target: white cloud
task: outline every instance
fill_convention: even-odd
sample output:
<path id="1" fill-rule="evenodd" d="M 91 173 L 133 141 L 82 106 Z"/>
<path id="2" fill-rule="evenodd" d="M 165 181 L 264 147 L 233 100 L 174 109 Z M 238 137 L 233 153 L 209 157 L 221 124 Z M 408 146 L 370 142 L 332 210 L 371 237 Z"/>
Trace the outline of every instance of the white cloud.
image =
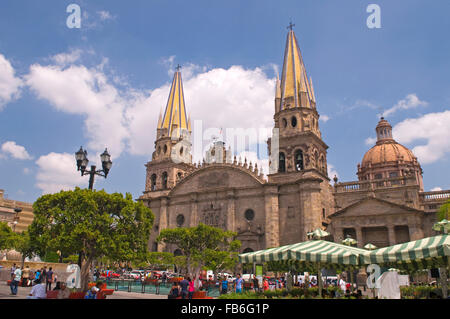
<path id="1" fill-rule="evenodd" d="M 10 62 L 0 53 L 0 110 L 8 103 L 13 100 L 19 97 L 20 92 L 20 88 L 22 84 L 22 80 L 15 76 L 15 71 Z"/>
<path id="2" fill-rule="evenodd" d="M 372 137 L 368 137 L 365 141 L 365 144 L 369 146 L 373 146 L 377 141 L 377 138 Z"/>
<path id="3" fill-rule="evenodd" d="M 85 185 L 87 179 L 80 176 L 80 172 L 77 171 L 75 159 L 73 154 L 63 153 L 56 153 L 52 152 L 40 157 L 36 162 L 39 168 L 36 177 L 37 182 L 36 185 L 45 194 L 58 192 L 62 190 L 68 190 L 72 189 L 76 186 Z"/>
<path id="4" fill-rule="evenodd" d="M 442 188 L 438 187 L 435 187 L 430 190 L 432 191 L 442 191 Z"/>
<path id="5" fill-rule="evenodd" d="M 20 145 L 17 145 L 16 142 L 12 141 L 8 141 L 4 143 L 3 143 L 1 147 L 2 152 L 11 156 L 12 158 L 22 160 L 28 160 L 32 158 L 28 153 L 24 147 Z"/>
<path id="6" fill-rule="evenodd" d="M 331 179 L 335 178 L 334 177 L 335 175 L 338 179 L 339 177 L 339 175 L 333 164 L 329 163 L 327 165 L 328 177 Z"/>
<path id="7" fill-rule="evenodd" d="M 403 99 L 399 101 L 392 107 L 387 110 L 385 110 L 382 114 L 383 117 L 386 117 L 394 113 L 399 110 L 405 110 L 415 108 L 422 106 L 426 106 L 429 104 L 428 103 L 419 99 L 416 94 L 409 94 Z"/>
<path id="8" fill-rule="evenodd" d="M 30 174 L 31 170 L 29 168 L 25 167 L 23 170 L 23 173 L 26 175 Z"/>
<path id="9" fill-rule="evenodd" d="M 68 113 L 81 115 L 85 117 L 85 132 L 89 139 L 87 146 L 95 151 L 101 151 L 107 146 L 110 150 L 112 156 L 119 156 L 125 147 L 124 139 L 129 135 L 124 125 L 123 113 L 128 101 L 122 97 L 118 89 L 111 84 L 105 74 L 96 68 L 88 68 L 82 65 L 64 68 L 58 65 L 43 66 L 35 63 L 30 68 L 30 73 L 25 76 L 26 84 L 36 93 L 39 98 L 47 100 L 58 110 Z"/>
<path id="10" fill-rule="evenodd" d="M 240 66 L 233 66 L 227 69 L 218 68 L 200 73 L 194 73 L 188 78 L 183 81 L 186 107 L 191 116 L 192 126 L 195 120 L 202 120 L 203 130 L 209 127 L 223 128 L 225 133 L 225 128 L 256 128 L 273 126 L 274 96 L 273 92 L 276 79 L 269 79 L 260 68 L 246 69 Z M 141 95 L 134 102 L 133 106 L 126 110 L 130 135 L 130 150 L 131 154 L 148 155 L 153 151 L 156 128 L 159 113 L 166 105 L 171 83 L 167 83 L 152 91 L 149 96 Z M 204 70 L 200 66 L 191 69 Z"/>
<path id="11" fill-rule="evenodd" d="M 322 114 L 321 113 L 319 120 L 325 123 L 330 120 L 330 117 L 328 115 Z"/>
<path id="12" fill-rule="evenodd" d="M 71 64 L 79 60 L 83 51 L 79 49 L 75 49 L 71 51 L 58 54 L 57 54 L 51 57 L 51 60 L 57 64 L 58 65 L 64 66 L 70 64 Z"/>
<path id="13" fill-rule="evenodd" d="M 96 67 L 89 68 L 83 65 L 45 65 L 35 64 L 31 66 L 29 74 L 25 76 L 26 83 L 39 98 L 47 100 L 56 110 L 84 116 L 85 133 L 88 138 L 88 147 L 95 152 L 102 152 L 106 146 L 114 159 L 126 150 L 133 155 L 152 155 L 159 111 L 166 106 L 171 82 L 166 82 L 161 86 L 150 91 L 136 90 L 120 82 L 120 76 L 107 70 L 107 60 Z M 203 120 L 203 129 L 210 127 L 225 128 L 256 128 L 273 126 L 274 92 L 275 79 L 267 77 L 262 68 L 246 69 L 240 66 L 233 66 L 227 69 L 217 68 L 209 70 L 203 67 L 188 62 L 182 70 L 186 105 L 192 121 Z M 60 63 L 76 61 L 76 50 L 66 55 L 57 55 Z M 167 67 L 172 67 L 175 57 L 173 56 L 163 61 Z"/>
<path id="14" fill-rule="evenodd" d="M 414 119 L 407 119 L 394 126 L 393 131 L 393 136 L 399 143 L 406 144 L 415 143 L 421 145 L 416 145 L 412 150 L 415 155 L 422 164 L 429 164 L 437 161 L 445 157 L 450 151 L 450 110 L 436 113 L 430 113 Z"/>
<path id="15" fill-rule="evenodd" d="M 98 11 L 97 13 L 99 16 L 101 21 L 110 20 L 116 19 L 115 18 L 115 16 L 114 16 L 109 12 L 105 10 L 101 10 L 103 11 Z"/>

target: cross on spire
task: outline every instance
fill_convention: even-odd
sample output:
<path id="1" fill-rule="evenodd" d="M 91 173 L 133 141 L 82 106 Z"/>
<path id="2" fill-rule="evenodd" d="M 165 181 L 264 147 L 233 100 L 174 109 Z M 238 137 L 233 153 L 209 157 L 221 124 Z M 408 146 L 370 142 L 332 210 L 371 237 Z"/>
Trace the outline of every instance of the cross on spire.
<path id="1" fill-rule="evenodd" d="M 181 68 L 182 67 L 178 64 L 176 68 L 177 72 L 179 72 L 179 71 Z"/>
<path id="2" fill-rule="evenodd" d="M 287 28 L 291 30 L 292 30 L 295 25 L 295 24 L 292 23 L 292 21 L 290 21 L 289 26 Z"/>

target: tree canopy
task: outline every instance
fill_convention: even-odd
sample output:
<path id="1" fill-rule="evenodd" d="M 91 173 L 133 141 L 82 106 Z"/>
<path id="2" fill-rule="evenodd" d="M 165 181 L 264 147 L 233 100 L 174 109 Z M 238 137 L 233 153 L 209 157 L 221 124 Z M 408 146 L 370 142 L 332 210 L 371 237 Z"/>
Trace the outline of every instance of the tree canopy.
<path id="1" fill-rule="evenodd" d="M 440 221 L 444 219 L 450 220 L 450 199 L 449 199 L 442 205 L 438 211 L 438 220 Z"/>
<path id="2" fill-rule="evenodd" d="M 0 250 L 4 250 L 14 248 L 15 245 L 16 235 L 6 222 L 0 222 Z"/>
<path id="3" fill-rule="evenodd" d="M 197 227 L 168 229 L 161 230 L 160 234 L 156 241 L 176 246 L 182 251 L 186 261 L 186 266 L 188 273 L 193 274 L 197 277 L 201 269 L 206 266 L 210 269 L 215 270 L 227 267 L 234 266 L 233 261 L 237 263 L 237 256 L 238 250 L 241 245 L 240 241 L 235 239 L 236 233 L 229 231 L 225 231 L 219 228 L 213 227 L 200 223 Z"/>
<path id="4" fill-rule="evenodd" d="M 133 201 L 132 196 L 128 193 L 124 196 L 119 193 L 108 194 L 104 191 L 95 191 L 77 188 L 73 190 L 40 196 L 33 205 L 34 219 L 29 228 L 29 236 L 34 245 L 34 250 L 42 256 L 47 251 L 59 251 L 65 256 L 81 253 L 84 262 L 82 266 L 82 287 L 87 286 L 87 280 L 91 263 L 96 258 L 105 257 L 119 261 L 145 260 L 148 250 L 148 241 L 154 217 L 150 210 L 141 203 Z"/>

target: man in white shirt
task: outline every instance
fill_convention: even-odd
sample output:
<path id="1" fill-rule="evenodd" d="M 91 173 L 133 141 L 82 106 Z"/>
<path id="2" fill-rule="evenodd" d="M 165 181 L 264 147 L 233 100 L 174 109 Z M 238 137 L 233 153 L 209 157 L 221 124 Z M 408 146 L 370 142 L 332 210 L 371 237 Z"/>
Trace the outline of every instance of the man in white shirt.
<path id="1" fill-rule="evenodd" d="M 46 285 L 43 283 L 39 283 L 41 284 L 37 284 L 31 289 L 30 294 L 27 298 L 28 299 L 46 299 L 47 294 L 46 291 Z"/>
<path id="2" fill-rule="evenodd" d="M 19 267 L 14 271 L 12 280 L 10 286 L 11 291 L 11 295 L 17 295 L 18 286 L 22 276 L 22 272 L 20 267 Z"/>

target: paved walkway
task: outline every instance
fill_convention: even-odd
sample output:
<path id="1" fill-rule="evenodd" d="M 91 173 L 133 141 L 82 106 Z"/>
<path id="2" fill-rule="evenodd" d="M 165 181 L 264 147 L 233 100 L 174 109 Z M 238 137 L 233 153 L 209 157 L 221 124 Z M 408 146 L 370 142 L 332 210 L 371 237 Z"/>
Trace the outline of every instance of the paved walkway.
<path id="1" fill-rule="evenodd" d="M 146 294 L 121 291 L 115 291 L 112 295 L 108 296 L 107 295 L 107 299 L 167 299 L 167 295 Z M 29 294 L 31 290 L 31 287 L 18 287 L 18 294 L 15 296 L 11 295 L 11 291 L 9 286 L 7 286 L 5 280 L 0 283 L 0 299 L 25 299 Z"/>

